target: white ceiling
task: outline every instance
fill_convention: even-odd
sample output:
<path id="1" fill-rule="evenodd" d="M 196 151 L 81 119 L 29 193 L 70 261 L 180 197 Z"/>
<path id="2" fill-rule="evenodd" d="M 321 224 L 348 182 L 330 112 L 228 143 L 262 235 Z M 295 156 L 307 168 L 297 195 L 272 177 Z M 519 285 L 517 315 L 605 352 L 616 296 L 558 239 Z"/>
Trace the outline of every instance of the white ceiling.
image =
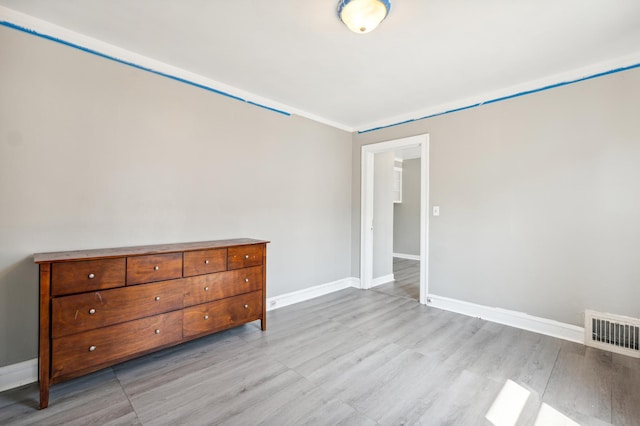
<path id="1" fill-rule="evenodd" d="M 640 0 L 393 0 L 390 15 L 374 32 L 365 35 L 351 34 L 336 16 L 338 0 L 172 0 L 0 0 L 1 5 L 79 33 L 180 68 L 266 100 L 295 112 L 350 130 L 363 130 L 423 116 L 536 87 L 640 62 Z"/>

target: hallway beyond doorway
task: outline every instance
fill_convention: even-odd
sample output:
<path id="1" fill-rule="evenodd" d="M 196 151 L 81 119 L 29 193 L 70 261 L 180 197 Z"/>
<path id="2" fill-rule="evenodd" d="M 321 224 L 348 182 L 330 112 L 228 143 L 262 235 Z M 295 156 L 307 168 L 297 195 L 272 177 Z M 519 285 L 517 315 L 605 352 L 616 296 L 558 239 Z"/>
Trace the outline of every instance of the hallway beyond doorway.
<path id="1" fill-rule="evenodd" d="M 386 294 L 403 297 L 412 298 L 419 302 L 420 290 L 420 280 L 419 276 L 420 268 L 420 261 L 416 260 L 412 260 L 394 257 L 393 260 L 393 269 L 395 280 L 385 284 L 371 288 L 371 290 Z"/>

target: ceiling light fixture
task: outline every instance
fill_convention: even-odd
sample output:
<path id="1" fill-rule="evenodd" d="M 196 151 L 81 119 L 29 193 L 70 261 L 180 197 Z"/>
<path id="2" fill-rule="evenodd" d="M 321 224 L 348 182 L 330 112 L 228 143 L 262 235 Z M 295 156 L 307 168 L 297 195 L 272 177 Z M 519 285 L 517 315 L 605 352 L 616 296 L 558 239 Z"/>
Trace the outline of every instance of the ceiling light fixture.
<path id="1" fill-rule="evenodd" d="M 338 14 L 343 23 L 352 31 L 359 34 L 364 34 L 373 30 L 385 19 L 389 12 L 391 7 L 390 0 L 341 0 L 338 9 Z"/>

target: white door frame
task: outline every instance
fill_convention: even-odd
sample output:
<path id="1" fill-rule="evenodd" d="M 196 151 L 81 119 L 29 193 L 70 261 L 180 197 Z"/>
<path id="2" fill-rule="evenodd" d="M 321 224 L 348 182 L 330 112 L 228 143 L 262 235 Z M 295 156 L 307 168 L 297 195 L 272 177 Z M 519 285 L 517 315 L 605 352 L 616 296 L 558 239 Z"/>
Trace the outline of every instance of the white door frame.
<path id="1" fill-rule="evenodd" d="M 372 287 L 373 279 L 373 209 L 374 179 L 374 155 L 378 153 L 398 150 L 411 147 L 420 146 L 421 151 L 420 220 L 420 304 L 426 304 L 428 292 L 428 254 L 429 246 L 428 242 L 429 220 L 428 208 L 429 204 L 429 134 L 420 135 L 362 146 L 361 165 L 361 260 L 360 270 L 361 288 L 368 289 Z"/>

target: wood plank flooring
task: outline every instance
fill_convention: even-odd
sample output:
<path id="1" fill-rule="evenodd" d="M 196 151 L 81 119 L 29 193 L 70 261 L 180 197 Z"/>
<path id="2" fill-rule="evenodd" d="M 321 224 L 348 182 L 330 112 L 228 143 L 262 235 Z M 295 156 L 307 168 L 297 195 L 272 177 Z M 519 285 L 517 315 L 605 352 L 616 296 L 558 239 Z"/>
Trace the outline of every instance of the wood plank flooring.
<path id="1" fill-rule="evenodd" d="M 407 297 L 419 301 L 420 292 L 419 285 L 419 261 L 405 259 L 394 257 L 393 262 L 394 281 L 374 287 L 372 290 L 383 293 L 403 297 Z"/>
<path id="2" fill-rule="evenodd" d="M 372 291 L 348 289 L 268 313 L 269 329 L 263 333 L 256 322 L 134 360 L 52 387 L 50 407 L 37 411 L 38 390 L 35 384 L 0 393 L 0 425 L 110 424 L 115 425 L 305 425 L 373 425 L 378 424 L 491 425 L 485 417 L 491 408 L 508 412 L 519 404 L 497 398 L 508 380 L 528 395 L 521 411 L 514 413 L 519 425 L 579 424 L 584 425 L 640 425 L 640 360 L 617 355 L 548 337 L 420 305 L 413 299 Z"/>

